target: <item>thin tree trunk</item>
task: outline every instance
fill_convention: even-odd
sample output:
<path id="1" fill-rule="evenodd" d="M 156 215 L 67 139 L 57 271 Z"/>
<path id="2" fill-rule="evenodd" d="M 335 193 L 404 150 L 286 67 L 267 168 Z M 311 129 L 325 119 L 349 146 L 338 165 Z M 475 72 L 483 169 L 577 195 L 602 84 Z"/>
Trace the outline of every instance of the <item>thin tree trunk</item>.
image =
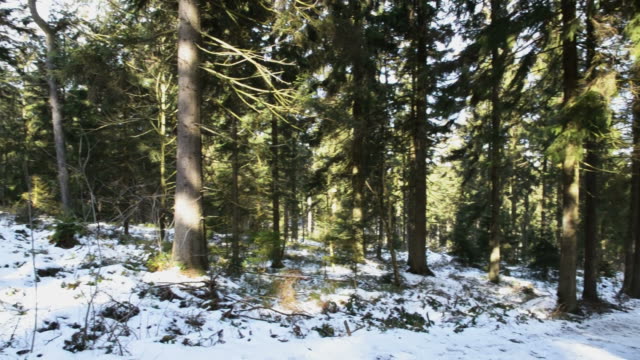
<path id="1" fill-rule="evenodd" d="M 562 233 L 560 248 L 560 259 L 558 293 L 558 308 L 563 311 L 572 312 L 577 311 L 576 286 L 577 242 L 577 233 L 579 193 L 579 181 L 578 156 L 580 144 L 576 144 L 571 141 L 566 145 L 562 167 L 563 189 L 563 210 Z M 563 105 L 567 107 L 576 94 L 578 77 L 577 49 L 575 35 L 573 28 L 576 17 L 576 0 L 562 0 L 561 4 L 562 16 L 563 48 L 563 78 L 564 92 Z M 576 120 L 570 118 L 565 131 L 577 131 Z"/>
<path id="2" fill-rule="evenodd" d="M 158 119 L 159 124 L 160 150 L 160 200 L 159 223 L 160 228 L 159 249 L 160 253 L 162 250 L 162 245 L 166 239 L 166 228 L 167 206 L 168 189 L 166 171 L 166 157 L 167 143 L 166 139 L 167 131 L 167 113 L 168 109 L 167 98 L 168 87 L 166 83 L 164 75 L 163 75 L 157 79 L 161 82 L 159 85 L 160 93 L 158 99 L 160 103 Z"/>
<path id="3" fill-rule="evenodd" d="M 548 164 L 548 160 L 546 156 L 544 156 L 543 161 L 543 165 L 541 177 L 541 191 L 542 195 L 541 202 L 541 232 L 542 238 L 546 239 L 546 237 L 549 233 L 549 226 L 547 216 L 547 206 L 548 202 L 546 197 L 549 196 L 547 188 L 547 178 Z"/>
<path id="4" fill-rule="evenodd" d="M 279 152 L 278 148 L 279 144 L 278 135 L 278 126 L 277 117 L 273 116 L 271 122 L 271 129 L 272 145 L 271 143 L 272 161 L 271 167 L 272 175 L 272 209 L 273 233 L 276 238 L 272 251 L 272 259 L 271 268 L 280 268 L 284 267 L 282 260 L 283 251 L 282 248 L 280 230 L 280 207 L 279 178 L 279 165 L 278 160 Z"/>
<path id="5" fill-rule="evenodd" d="M 307 198 L 307 235 L 310 239 L 312 232 L 313 234 L 313 201 L 310 195 Z"/>
<path id="6" fill-rule="evenodd" d="M 234 116 L 232 116 L 232 149 L 232 199 L 232 252 L 230 270 L 233 273 L 238 273 L 241 267 L 240 254 L 240 243 L 239 224 L 240 220 L 239 197 L 239 186 L 238 182 L 239 174 L 239 159 L 238 136 L 238 129 L 237 125 L 238 119 Z"/>
<path id="7" fill-rule="evenodd" d="M 586 165 L 589 170 L 584 174 L 585 186 L 585 206 L 584 229 L 585 233 L 584 256 L 584 276 L 583 299 L 594 302 L 598 300 L 597 286 L 598 276 L 598 253 L 599 255 L 597 207 L 598 193 L 599 192 L 597 174 L 599 163 L 596 134 L 591 133 L 585 143 L 586 159 Z M 595 78 L 595 56 L 596 38 L 594 26 L 594 15 L 595 9 L 594 0 L 586 0 L 586 33 L 587 63 L 590 68 L 590 79 Z"/>
<path id="8" fill-rule="evenodd" d="M 554 176 L 557 182 L 556 191 L 556 210 L 555 215 L 556 219 L 556 234 L 555 238 L 558 245 L 560 244 L 562 240 L 563 208 L 562 203 L 563 205 L 563 187 L 562 174 L 559 176 Z"/>
<path id="9" fill-rule="evenodd" d="M 174 261 L 184 266 L 187 271 L 202 272 L 208 268 L 207 244 L 204 236 L 202 196 L 201 132 L 200 125 L 200 92 L 198 70 L 200 64 L 197 45 L 200 40 L 200 19 L 197 1 L 193 0 L 179 0 L 178 57 L 178 95 L 177 162 L 175 199 L 175 236 L 172 255 Z"/>
<path id="10" fill-rule="evenodd" d="M 57 55 L 57 47 L 54 30 L 50 27 L 48 23 L 41 18 L 37 11 L 36 4 L 36 0 L 29 0 L 29 8 L 34 21 L 45 34 L 46 38 L 47 52 L 46 64 L 47 72 L 47 81 L 49 88 L 49 102 L 51 110 L 55 148 L 56 152 L 56 160 L 61 199 L 63 210 L 67 215 L 72 215 L 72 210 L 69 183 L 69 176 L 66 164 L 66 158 L 65 139 L 63 129 L 63 124 L 62 105 L 59 98 L 58 87 L 55 75 L 55 59 Z"/>
<path id="11" fill-rule="evenodd" d="M 625 243 L 626 256 L 625 263 L 625 276 L 623 289 L 626 293 L 635 298 L 640 298 L 640 96 L 637 85 L 635 83 L 634 89 L 633 122 L 633 142 L 632 165 L 632 178 L 630 222 L 630 235 Z M 636 77 L 634 81 L 640 80 L 640 65 L 636 64 L 634 70 Z"/>
<path id="12" fill-rule="evenodd" d="M 489 270 L 489 281 L 496 283 L 500 282 L 501 238 L 501 231 L 499 221 L 501 202 L 501 185 L 499 176 L 500 162 L 502 150 L 501 127 L 501 109 L 500 92 L 502 81 L 504 64 L 502 56 L 499 52 L 499 45 L 495 44 L 491 50 L 491 62 L 493 77 L 493 83 L 491 95 L 491 141 L 490 164 L 490 180 L 491 184 L 490 201 L 491 211 L 490 215 L 489 236 L 490 255 Z M 491 0 L 491 23 L 494 24 L 498 22 L 502 15 L 502 8 L 500 0 Z"/>
<path id="13" fill-rule="evenodd" d="M 297 143 L 298 139 L 293 135 L 291 138 L 291 145 L 290 174 L 289 172 L 291 189 L 290 204 L 290 238 L 294 241 L 298 241 L 300 214 L 300 207 L 298 193 L 298 163 L 297 159 L 298 155 L 298 150 Z"/>
<path id="14" fill-rule="evenodd" d="M 530 194 L 528 190 L 524 197 L 524 212 L 522 222 L 522 252 L 521 257 L 523 262 L 526 264 L 528 260 L 528 253 L 530 245 L 529 242 L 529 231 L 528 227 L 530 222 Z"/>
<path id="15" fill-rule="evenodd" d="M 598 165 L 598 159 L 596 145 L 594 139 L 589 139 L 586 144 L 586 161 L 587 165 L 590 169 L 585 173 L 585 208 L 584 229 L 585 233 L 584 256 L 584 277 L 583 300 L 598 301 L 597 285 L 598 275 L 597 271 L 598 267 L 598 246 L 597 225 L 598 221 L 597 216 L 597 196 L 598 190 L 596 170 Z"/>
<path id="16" fill-rule="evenodd" d="M 633 111 L 633 122 L 632 126 L 633 136 L 633 151 L 631 155 L 631 188 L 630 211 L 628 234 L 625 240 L 624 246 L 625 262 L 624 279 L 622 291 L 631 296 L 631 292 L 635 271 L 634 257 L 636 245 L 640 234 L 640 134 L 640 88 L 637 84 L 640 79 L 640 66 L 636 65 L 633 70 L 635 75 L 632 82 L 632 86 L 634 96 Z"/>
<path id="17" fill-rule="evenodd" d="M 365 242 L 363 220 L 364 222 L 364 188 L 365 184 L 364 165 L 364 145 L 366 130 L 366 124 L 363 100 L 358 97 L 353 101 L 353 113 L 355 124 L 353 134 L 352 154 L 353 158 L 352 173 L 352 186 L 353 198 L 351 219 L 352 221 L 352 251 L 353 260 L 356 264 L 364 260 Z"/>

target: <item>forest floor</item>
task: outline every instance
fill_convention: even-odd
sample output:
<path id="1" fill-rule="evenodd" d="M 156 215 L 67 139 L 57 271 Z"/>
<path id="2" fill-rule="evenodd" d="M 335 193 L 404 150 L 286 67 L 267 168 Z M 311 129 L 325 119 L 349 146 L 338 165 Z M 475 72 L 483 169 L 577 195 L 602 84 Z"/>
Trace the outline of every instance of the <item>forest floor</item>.
<path id="1" fill-rule="evenodd" d="M 620 277 L 603 279 L 599 288 L 601 296 L 614 306 L 586 311 L 583 316 L 559 317 L 554 315 L 555 283 L 535 280 L 521 269 L 512 268 L 499 285 L 489 283 L 480 269 L 462 267 L 448 255 L 428 252 L 429 263 L 436 276 L 427 278 L 401 272 L 404 285 L 400 291 L 392 285 L 390 271 L 385 263 L 369 260 L 358 268 L 357 278 L 349 267 L 322 265 L 322 245 L 308 239 L 289 248 L 285 269 L 277 272 L 253 271 L 235 279 L 220 275 L 197 278 L 184 277 L 177 268 L 150 273 L 145 265 L 156 236 L 156 229 L 141 226 L 133 227 L 127 245 L 118 239 L 121 229 L 109 225 L 91 226 L 79 245 L 70 250 L 59 249 L 49 243 L 52 221 L 43 219 L 34 230 L 35 266 L 38 276 L 36 296 L 30 232 L 25 225 L 16 224 L 10 215 L 0 213 L 0 358 L 89 359 L 180 359 L 427 359 L 636 359 L 640 358 L 640 301 L 615 298 L 621 283 Z M 35 334 L 34 353 L 28 352 Z M 37 332 L 33 331 L 37 306 Z"/>

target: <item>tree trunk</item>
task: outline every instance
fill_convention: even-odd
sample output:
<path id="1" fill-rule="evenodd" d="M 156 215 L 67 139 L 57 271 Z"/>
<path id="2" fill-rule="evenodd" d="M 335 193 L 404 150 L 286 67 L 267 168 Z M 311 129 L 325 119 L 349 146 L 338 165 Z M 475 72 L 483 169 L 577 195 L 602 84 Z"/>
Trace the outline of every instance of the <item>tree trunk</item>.
<path id="1" fill-rule="evenodd" d="M 633 117 L 633 142 L 632 165 L 631 191 L 630 232 L 629 236 L 625 242 L 625 275 L 623 289 L 627 294 L 635 298 L 640 298 L 640 96 L 637 85 L 633 84 L 634 92 Z M 634 70 L 636 77 L 634 81 L 640 80 L 640 65 L 635 65 Z"/>
<path id="2" fill-rule="evenodd" d="M 547 188 L 547 178 L 548 164 L 548 160 L 546 156 L 544 156 L 543 161 L 543 165 L 541 177 L 541 191 L 542 195 L 541 202 L 541 238 L 546 239 L 549 233 L 549 226 L 547 218 L 547 206 L 548 202 L 546 197 L 549 196 Z"/>
<path id="3" fill-rule="evenodd" d="M 271 167 L 272 175 L 272 210 L 273 232 L 275 237 L 271 257 L 272 262 L 271 265 L 272 268 L 283 268 L 282 258 L 283 252 L 281 243 L 280 228 L 280 207 L 279 178 L 279 165 L 278 160 L 279 153 L 278 126 L 277 117 L 273 116 L 271 122 L 271 129 L 272 145 L 271 143 L 272 161 Z"/>
<path id="4" fill-rule="evenodd" d="M 167 131 L 167 113 L 168 109 L 167 98 L 168 87 L 163 80 L 159 87 L 161 91 L 158 99 L 160 103 L 158 119 L 159 124 L 160 148 L 160 198 L 159 225 L 160 229 L 159 248 L 159 252 L 162 252 L 162 245 L 166 239 L 166 228 L 167 206 L 167 201 L 168 191 L 166 175 L 166 153 L 167 143 L 166 139 Z M 160 79 L 165 80 L 164 75 Z"/>
<path id="5" fill-rule="evenodd" d="M 495 43 L 491 50 L 491 62 L 493 82 L 491 96 L 491 141 L 490 164 L 490 181 L 491 185 L 490 200 L 490 205 L 491 211 L 490 215 L 489 234 L 490 257 L 489 268 L 489 280 L 494 283 L 498 283 L 500 279 L 499 275 L 500 271 L 501 249 L 500 209 L 501 205 L 501 186 L 499 174 L 502 150 L 501 127 L 501 104 L 500 97 L 504 63 L 502 55 L 499 52 L 499 44 Z M 502 16 L 502 8 L 500 0 L 491 0 L 491 21 L 492 25 L 496 24 Z"/>
<path id="6" fill-rule="evenodd" d="M 232 160 L 232 187 L 231 191 L 232 212 L 232 251 L 230 269 L 230 273 L 237 273 L 241 270 L 240 251 L 240 243 L 239 224 L 240 220 L 239 197 L 239 158 L 238 135 L 238 119 L 234 116 L 231 117 L 232 123 Z"/>
<path id="7" fill-rule="evenodd" d="M 427 265 L 426 252 L 426 193 L 427 189 L 426 178 L 427 132 L 427 72 L 427 29 L 428 29 L 426 9 L 424 2 L 415 2 L 413 12 L 412 41 L 415 48 L 415 60 L 413 73 L 415 90 L 413 96 L 414 107 L 411 127 L 412 145 L 410 173 L 409 179 L 410 199 L 408 253 L 409 251 L 408 271 L 416 274 L 433 276 L 434 275 Z"/>
<path id="8" fill-rule="evenodd" d="M 200 39 L 200 20 L 197 0 L 179 0 L 178 55 L 178 110 L 175 207 L 175 235 L 172 254 L 173 260 L 185 267 L 187 271 L 202 272 L 208 268 L 208 258 L 206 241 L 202 224 L 203 215 L 202 196 L 202 181 L 200 111 L 200 90 L 198 78 L 199 58 L 197 45 Z"/>
<path id="9" fill-rule="evenodd" d="M 584 254 L 584 276 L 583 299 L 592 302 L 598 301 L 597 285 L 598 277 L 598 262 L 599 246 L 597 230 L 598 230 L 597 205 L 598 187 L 597 174 L 599 163 L 599 159 L 597 151 L 597 134 L 591 133 L 585 143 L 586 159 L 586 166 L 589 170 L 584 174 L 585 186 L 585 206 L 584 229 L 585 233 Z M 586 59 L 591 72 L 590 79 L 595 78 L 595 56 L 596 38 L 593 20 L 595 9 L 594 4 L 594 0 L 587 0 L 586 5 L 586 40 L 587 54 Z"/>
<path id="10" fill-rule="evenodd" d="M 630 296 L 634 275 L 634 251 L 640 232 L 640 139 L 640 89 L 637 84 L 640 79 L 640 66 L 636 65 L 633 69 L 634 73 L 631 86 L 633 90 L 634 97 L 633 108 L 633 122 L 632 126 L 633 138 L 633 151 L 631 155 L 631 190 L 630 209 L 628 233 L 624 243 L 625 266 L 624 275 L 624 279 L 622 291 Z"/>
<path id="11" fill-rule="evenodd" d="M 313 232 L 313 201 L 310 195 L 307 198 L 307 237 L 311 238 L 310 237 Z"/>
<path id="12" fill-rule="evenodd" d="M 63 129 L 63 124 L 62 105 L 59 98 L 58 87 L 55 75 L 55 59 L 57 55 L 57 47 L 54 30 L 40 16 L 37 11 L 36 4 L 36 0 L 29 0 L 29 8 L 34 21 L 45 34 L 46 38 L 47 52 L 46 62 L 47 74 L 47 81 L 49 88 L 49 102 L 51 109 L 54 138 L 58 176 L 63 211 L 68 215 L 72 215 L 72 210 L 69 183 L 69 176 L 66 164 L 66 158 L 65 139 Z"/>
<path id="13" fill-rule="evenodd" d="M 590 301 L 598 301 L 597 285 L 598 275 L 598 246 L 597 225 L 598 221 L 596 208 L 598 191 L 596 170 L 598 165 L 598 159 L 595 139 L 589 139 L 586 144 L 586 161 L 588 169 L 585 174 L 585 208 L 584 229 L 585 233 L 584 256 L 584 278 L 583 299 Z"/>
<path id="14" fill-rule="evenodd" d="M 524 197 L 524 213 L 522 221 L 522 251 L 521 256 L 523 263 L 527 264 L 528 258 L 528 253 L 530 245 L 529 242 L 529 234 L 530 212 L 530 193 L 531 192 L 527 191 Z"/>
<path id="15" fill-rule="evenodd" d="M 364 109 L 364 100 L 361 95 L 357 95 L 352 104 L 354 122 L 352 152 L 353 159 L 352 170 L 352 212 L 351 216 L 352 224 L 352 250 L 353 261 L 356 263 L 363 261 L 365 248 L 364 227 L 363 223 L 364 219 L 364 190 L 365 186 L 364 163 L 364 146 L 366 134 L 366 113 Z M 359 79 L 358 83 L 362 84 L 363 80 Z M 366 89 L 361 84 L 359 88 Z M 357 75 L 358 78 L 363 75 Z"/>
<path id="16" fill-rule="evenodd" d="M 558 293 L 558 308 L 563 311 L 573 312 L 577 310 L 576 287 L 577 243 L 577 233 L 579 193 L 579 172 L 577 161 L 580 144 L 574 144 L 575 140 L 571 140 L 566 144 L 562 168 L 563 201 L 562 234 L 560 248 L 560 259 Z M 563 81 L 564 91 L 563 106 L 568 107 L 576 94 L 578 77 L 577 49 L 575 35 L 575 31 L 572 30 L 576 19 L 576 0 L 562 0 L 561 5 L 562 15 L 563 61 Z M 565 131 L 577 131 L 577 125 L 574 119 L 569 118 Z"/>

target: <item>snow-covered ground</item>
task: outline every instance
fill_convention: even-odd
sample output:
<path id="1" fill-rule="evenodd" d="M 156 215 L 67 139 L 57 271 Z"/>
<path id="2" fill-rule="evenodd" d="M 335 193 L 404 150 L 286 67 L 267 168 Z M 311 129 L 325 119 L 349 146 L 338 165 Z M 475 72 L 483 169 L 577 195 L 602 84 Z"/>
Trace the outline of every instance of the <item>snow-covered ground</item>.
<path id="1" fill-rule="evenodd" d="M 394 289 L 387 264 L 370 261 L 359 267 L 355 279 L 353 270 L 342 266 L 323 266 L 321 244 L 307 240 L 288 251 L 287 268 L 277 273 L 250 272 L 239 278 L 229 278 L 219 274 L 195 279 L 182 276 L 176 268 L 152 273 L 144 266 L 156 235 L 153 228 L 133 227 L 131 232 L 137 240 L 129 244 L 118 243 L 118 229 L 110 225 L 91 226 L 89 235 L 80 239 L 81 245 L 68 250 L 53 247 L 48 241 L 51 231 L 46 220 L 35 231 L 35 267 L 38 274 L 37 293 L 34 285 L 30 230 L 13 222 L 11 216 L 0 213 L 0 358 L 91 359 L 95 358 L 132 359 L 428 359 L 640 359 L 640 301 L 628 300 L 621 304 L 615 297 L 621 279 L 604 279 L 600 285 L 601 296 L 606 300 L 620 306 L 620 310 L 580 317 L 554 319 L 555 284 L 506 275 L 500 285 L 490 284 L 481 270 L 460 267 L 450 256 L 429 252 L 428 257 L 436 278 L 426 278 L 401 272 L 404 284 L 402 291 Z M 37 305 L 38 310 L 34 353 L 28 353 L 32 340 Z"/>

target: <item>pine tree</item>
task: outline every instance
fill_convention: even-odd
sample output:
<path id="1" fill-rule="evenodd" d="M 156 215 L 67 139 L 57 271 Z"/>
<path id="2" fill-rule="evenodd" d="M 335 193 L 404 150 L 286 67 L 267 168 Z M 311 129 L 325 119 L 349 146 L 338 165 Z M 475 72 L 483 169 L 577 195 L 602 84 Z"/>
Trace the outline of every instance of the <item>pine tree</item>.
<path id="1" fill-rule="evenodd" d="M 200 90 L 198 70 L 199 66 L 198 44 L 200 40 L 200 18 L 197 0 L 179 0 L 178 53 L 178 125 L 175 206 L 175 236 L 172 255 L 174 261 L 182 265 L 189 271 L 201 272 L 208 269 L 208 257 L 206 240 L 204 236 L 202 198 L 202 164 L 200 118 Z"/>

